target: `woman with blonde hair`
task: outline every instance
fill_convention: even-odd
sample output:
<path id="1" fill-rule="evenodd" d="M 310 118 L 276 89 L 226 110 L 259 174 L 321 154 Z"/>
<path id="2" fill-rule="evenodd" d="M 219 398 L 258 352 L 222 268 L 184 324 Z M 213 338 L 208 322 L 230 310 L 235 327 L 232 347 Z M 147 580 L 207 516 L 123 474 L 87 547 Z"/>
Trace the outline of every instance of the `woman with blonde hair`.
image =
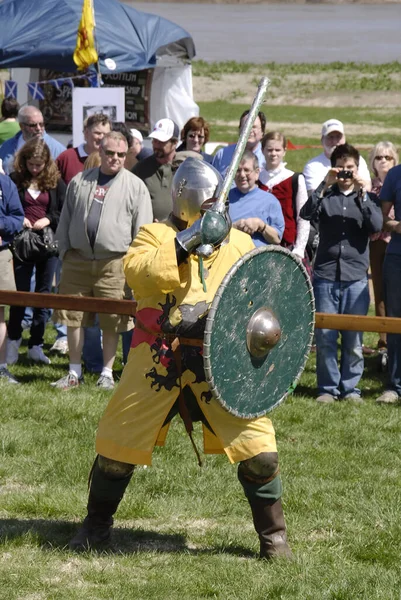
<path id="1" fill-rule="evenodd" d="M 14 163 L 14 171 L 10 176 L 17 187 L 24 212 L 23 227 L 38 231 L 50 226 L 54 233 L 57 227 L 65 195 L 66 187 L 53 160 L 48 145 L 40 138 L 34 138 L 25 143 L 16 155 Z M 58 258 L 54 256 L 33 262 L 23 262 L 14 256 L 14 272 L 17 291 L 30 291 L 31 278 L 34 270 L 36 279 L 35 292 L 40 293 L 50 293 Z M 50 361 L 43 351 L 44 332 L 48 316 L 48 310 L 44 308 L 34 308 L 33 317 L 28 345 L 28 358 L 34 361 L 49 364 Z M 19 347 L 21 343 L 22 325 L 25 307 L 11 306 L 8 327 L 7 364 L 17 363 Z"/>
<path id="2" fill-rule="evenodd" d="M 259 179 L 259 187 L 272 193 L 280 202 L 285 222 L 285 228 L 282 239 L 281 245 L 288 248 L 301 259 L 305 259 L 305 251 L 309 236 L 310 224 L 300 217 L 300 210 L 307 200 L 307 193 L 305 180 L 302 174 L 296 173 L 286 167 L 287 163 L 283 162 L 288 144 L 285 137 L 281 132 L 273 131 L 265 134 L 261 141 L 263 154 L 266 160 L 266 167 L 261 171 Z"/>
<path id="3" fill-rule="evenodd" d="M 386 316 L 384 301 L 383 284 L 383 263 L 388 244 L 391 238 L 391 233 L 383 230 L 370 236 L 370 265 L 375 301 L 375 314 L 382 317 Z M 393 167 L 398 164 L 399 158 L 397 150 L 393 143 L 386 141 L 382 141 L 377 143 L 370 152 L 368 161 L 370 169 L 374 176 L 372 178 L 372 192 L 379 195 L 388 171 Z M 378 349 L 380 354 L 380 361 L 379 366 L 384 369 L 387 364 L 387 337 L 385 333 L 379 333 Z M 394 209 L 392 207 L 392 214 L 388 215 L 394 219 Z"/>
<path id="4" fill-rule="evenodd" d="M 101 162 L 100 155 L 99 151 L 93 151 L 86 159 L 84 165 L 84 170 L 88 170 L 93 168 L 100 167 Z"/>

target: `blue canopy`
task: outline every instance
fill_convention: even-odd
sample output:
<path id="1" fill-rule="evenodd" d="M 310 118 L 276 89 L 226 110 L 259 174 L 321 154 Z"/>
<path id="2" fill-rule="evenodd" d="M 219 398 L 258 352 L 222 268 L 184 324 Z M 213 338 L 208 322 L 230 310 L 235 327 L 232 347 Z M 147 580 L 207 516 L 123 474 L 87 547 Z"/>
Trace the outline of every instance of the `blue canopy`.
<path id="1" fill-rule="evenodd" d="M 0 0 L 0 68 L 13 68 L 24 67 L 53 69 L 58 71 L 73 72 L 77 70 L 72 58 L 76 44 L 78 27 L 82 12 L 83 0 Z M 185 60 L 192 59 L 195 54 L 194 44 L 190 34 L 177 25 L 159 16 L 141 12 L 116 0 L 93 0 L 96 25 L 95 33 L 101 73 L 112 73 L 105 63 L 105 59 L 113 59 L 116 65 L 115 73 L 141 70 L 155 66 L 157 59 L 168 56 L 175 56 Z"/>

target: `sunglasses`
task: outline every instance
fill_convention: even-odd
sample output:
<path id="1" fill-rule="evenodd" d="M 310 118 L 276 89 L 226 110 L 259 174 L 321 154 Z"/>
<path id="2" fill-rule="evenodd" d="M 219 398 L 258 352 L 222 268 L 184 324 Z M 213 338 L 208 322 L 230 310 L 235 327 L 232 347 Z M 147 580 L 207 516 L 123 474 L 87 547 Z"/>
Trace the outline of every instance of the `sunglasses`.
<path id="1" fill-rule="evenodd" d="M 116 154 L 118 158 L 122 158 L 126 157 L 127 153 L 125 152 L 117 152 L 110 150 L 104 150 L 105 155 L 109 157 L 114 157 Z"/>
<path id="2" fill-rule="evenodd" d="M 188 138 L 193 139 L 198 138 L 200 140 L 204 140 L 206 136 L 197 134 L 190 133 L 189 135 L 188 133 Z"/>
<path id="3" fill-rule="evenodd" d="M 41 123 L 21 123 L 25 126 L 31 129 L 37 128 L 38 127 L 43 128 L 44 126 L 44 122 L 39 122 Z"/>
<path id="4" fill-rule="evenodd" d="M 386 161 L 390 161 L 394 160 L 394 157 L 387 155 L 377 155 L 374 160 L 380 160 L 385 159 Z"/>

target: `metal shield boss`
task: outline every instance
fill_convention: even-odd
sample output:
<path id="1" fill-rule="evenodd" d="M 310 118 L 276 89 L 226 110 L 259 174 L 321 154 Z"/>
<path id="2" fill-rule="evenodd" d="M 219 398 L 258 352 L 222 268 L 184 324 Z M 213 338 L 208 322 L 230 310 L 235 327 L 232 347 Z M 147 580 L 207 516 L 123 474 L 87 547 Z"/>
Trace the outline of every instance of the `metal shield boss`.
<path id="1" fill-rule="evenodd" d="M 226 275 L 217 292 L 211 305 L 205 327 L 203 356 L 206 379 L 213 396 L 227 411 L 239 417 L 249 419 L 264 415 L 283 401 L 295 388 L 305 366 L 313 336 L 315 307 L 311 282 L 302 261 L 286 249 L 278 246 L 269 246 L 253 250 L 236 262 Z"/>

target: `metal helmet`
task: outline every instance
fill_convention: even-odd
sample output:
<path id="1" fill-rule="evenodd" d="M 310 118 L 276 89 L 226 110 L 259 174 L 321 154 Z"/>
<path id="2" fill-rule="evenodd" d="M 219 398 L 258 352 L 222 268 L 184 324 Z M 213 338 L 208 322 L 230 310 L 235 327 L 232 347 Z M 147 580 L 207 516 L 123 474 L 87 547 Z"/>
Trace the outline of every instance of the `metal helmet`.
<path id="1" fill-rule="evenodd" d="M 188 226 L 192 225 L 194 221 L 198 219 L 202 205 L 207 200 L 214 197 L 217 197 L 221 189 L 223 182 L 221 175 L 214 167 L 201 159 L 188 157 L 180 166 L 177 170 L 173 178 L 172 186 L 173 214 L 183 221 L 187 222 Z"/>

